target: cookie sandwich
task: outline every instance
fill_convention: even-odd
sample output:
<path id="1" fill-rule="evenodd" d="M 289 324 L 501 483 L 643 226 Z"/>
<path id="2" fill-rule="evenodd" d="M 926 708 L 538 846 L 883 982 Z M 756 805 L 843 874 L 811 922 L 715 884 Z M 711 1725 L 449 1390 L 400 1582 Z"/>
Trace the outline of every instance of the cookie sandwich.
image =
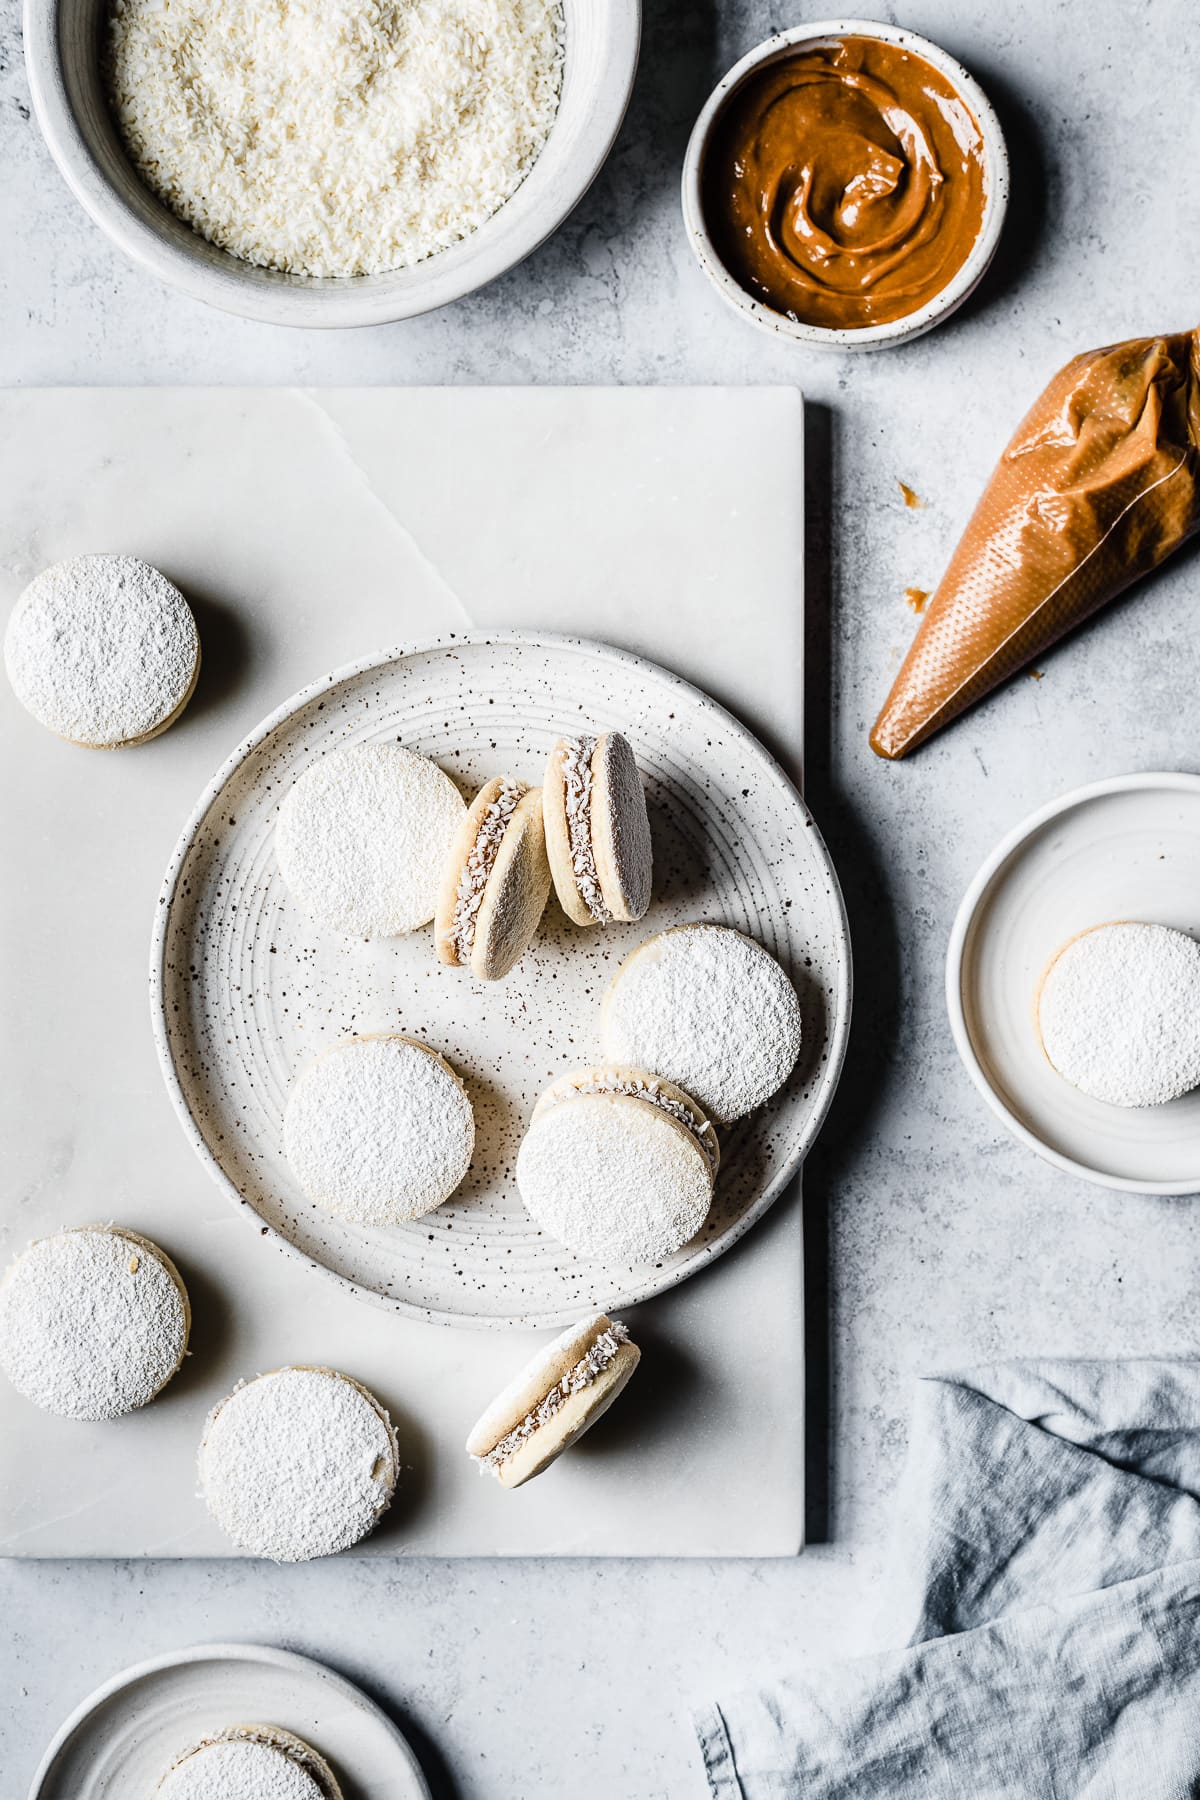
<path id="1" fill-rule="evenodd" d="M 4 643 L 6 670 L 17 698 L 31 715 L 56 735 L 83 747 L 110 749 L 133 747 L 159 735 L 178 719 L 193 694 L 199 676 L 201 649 L 195 618 L 183 595 L 162 573 L 138 558 L 118 555 L 87 555 L 66 559 L 42 571 L 23 591 L 10 616 Z"/>
<path id="2" fill-rule="evenodd" d="M 198 1457 L 201 1496 L 213 1518 L 238 1548 L 278 1562 L 297 1562 L 341 1552 L 368 1535 L 391 1503 L 399 1472 L 397 1439 L 386 1410 L 370 1392 L 349 1377 L 326 1367 L 284 1367 L 240 1384 L 208 1417 Z"/>
<path id="3" fill-rule="evenodd" d="M 343 1800 L 341 1789 L 327 1761 L 295 1734 L 268 1724 L 238 1724 L 207 1736 L 179 1755 L 154 1790 L 160 1800 Z"/>
<path id="4" fill-rule="evenodd" d="M 293 1172 L 310 1201 L 351 1222 L 377 1226 L 397 1224 L 420 1217 L 443 1203 L 463 1181 L 473 1155 L 475 1128 L 472 1105 L 460 1077 L 437 1051 L 416 1039 L 395 1033 L 343 1039 L 322 1053 L 294 1081 L 284 1115 L 284 1147 Z"/>
<path id="5" fill-rule="evenodd" d="M 545 908 L 551 883 L 544 828 L 542 792 L 510 777 L 495 777 L 480 791 L 461 824 L 445 862 L 435 920 L 435 940 L 440 961 L 451 966 L 467 966 L 478 979 L 492 981 L 505 977 L 533 940 Z"/>
<path id="6" fill-rule="evenodd" d="M 542 1228 L 578 1255 L 614 1266 L 661 1263 L 698 1233 L 710 1210 L 719 1160 L 717 1137 L 705 1110 L 680 1087 L 642 1069 L 616 1064 L 574 1071 L 555 1082 L 539 1098 L 517 1157 L 516 1180 L 525 1208 Z"/>
<path id="7" fill-rule="evenodd" d="M 1055 954 L 1041 980 L 1036 1001 L 1038 1029 L 1045 1054 L 1059 1075 L 1087 1097 L 1127 1109 L 1162 1105 L 1200 1086 L 1200 943 L 1182 931 L 1155 924 L 1121 920 L 1093 927 L 1072 938 Z"/>
<path id="8" fill-rule="evenodd" d="M 348 936 L 368 939 L 406 934 L 428 923 L 435 914 L 442 865 L 467 808 L 451 778 L 429 759 L 399 745 L 371 743 L 332 750 L 313 763 L 295 782 L 282 802 L 275 837 L 276 862 L 289 892 L 318 924 Z"/>
<path id="9" fill-rule="evenodd" d="M 628 741 L 617 731 L 558 740 L 549 758 L 543 787 L 546 845 L 557 898 L 565 914 L 578 926 L 604 925 L 614 921 L 637 921 L 649 910 L 652 879 L 652 845 L 646 802 L 641 779 Z"/>
<path id="10" fill-rule="evenodd" d="M 570 1328 L 536 1354 L 490 1405 L 471 1431 L 465 1447 L 483 1471 L 490 1473 L 505 1487 L 516 1488 L 543 1472 L 602 1416 L 628 1383 L 641 1357 L 624 1324 L 599 1313 Z"/>
<path id="11" fill-rule="evenodd" d="M 620 965 L 602 1002 L 601 1033 L 605 1057 L 654 1069 L 685 1087 L 719 1124 L 729 1124 L 766 1102 L 787 1080 L 803 1046 L 800 1002 L 784 969 L 760 944 L 730 927 L 696 923 L 670 929 L 646 940 Z"/>
<path id="12" fill-rule="evenodd" d="M 149 1403 L 180 1369 L 187 1349 L 192 1314 L 186 1289 L 174 1262 L 157 1246 L 137 1232 L 98 1223 L 72 1229 L 33 1242 L 8 1268 L 0 1284 L 0 1365 L 18 1391 L 43 1410 L 64 1417 L 90 1421 L 112 1420 Z"/>

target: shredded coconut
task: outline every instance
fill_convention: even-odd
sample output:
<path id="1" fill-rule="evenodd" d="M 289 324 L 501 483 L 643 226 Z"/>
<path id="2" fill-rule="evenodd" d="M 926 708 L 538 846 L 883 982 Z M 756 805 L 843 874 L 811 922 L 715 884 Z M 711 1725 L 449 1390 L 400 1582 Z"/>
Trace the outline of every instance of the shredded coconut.
<path id="1" fill-rule="evenodd" d="M 528 784 L 506 779 L 496 797 L 485 811 L 458 883 L 453 918 L 454 948 L 461 962 L 468 961 L 474 941 L 477 915 L 505 832 L 519 802 L 528 789 Z"/>
<path id="2" fill-rule="evenodd" d="M 1165 1104 L 1200 1085 L 1200 943 L 1181 931 L 1147 923 L 1117 922 L 1086 931 L 1062 948 L 1045 976 L 1038 1002 L 1039 1025 L 1047 1058 L 1062 1077 L 1090 1098 L 1128 1108 Z"/>
<path id="3" fill-rule="evenodd" d="M 291 893 L 316 920 L 334 930 L 364 938 L 403 934 L 425 925 L 435 913 L 441 869 L 467 808 L 452 780 L 431 760 L 395 744 L 369 744 L 328 752 L 298 778 L 281 805 L 275 841 L 280 872 Z"/>
<path id="4" fill-rule="evenodd" d="M 219 1525 L 239 1548 L 281 1562 L 298 1562 L 343 1551 L 368 1534 L 391 1502 L 399 1457 L 394 1433 L 383 1409 L 349 1379 L 330 1370 L 286 1367 L 239 1385 L 209 1416 L 198 1459 L 202 1497 Z"/>
<path id="5" fill-rule="evenodd" d="M 554 121 L 562 81 L 564 20 L 559 0 L 113 0 L 108 13 L 108 86 L 117 125 L 140 176 L 174 213 L 211 242 L 252 264 L 314 276 L 361 276 L 411 265 L 471 234 L 512 196 L 541 152 Z"/>
<path id="6" fill-rule="evenodd" d="M 159 1783 L 156 1792 L 160 1800 L 328 1800 L 328 1787 L 288 1752 L 266 1742 L 244 1737 L 202 1744 L 178 1762 Z"/>
<path id="7" fill-rule="evenodd" d="M 651 1069 L 685 1089 L 720 1123 L 730 1123 L 765 1102 L 787 1080 L 801 1049 L 802 1021 L 799 1000 L 785 972 L 763 947 L 729 927 L 701 924 L 671 929 L 647 941 L 617 971 L 602 1007 L 602 1039 L 606 1058 Z"/>
<path id="8" fill-rule="evenodd" d="M 592 784 L 591 766 L 597 743 L 595 738 L 584 737 L 567 742 L 561 754 L 561 765 L 564 784 L 565 810 L 572 869 L 580 896 L 594 920 L 601 924 L 609 922 L 611 916 L 603 898 L 590 831 L 590 815 Z"/>
<path id="9" fill-rule="evenodd" d="M 67 559 L 47 568 L 25 588 L 11 615 L 4 640 L 7 673 L 18 699 L 37 720 L 63 738 L 92 747 L 116 747 L 156 732 L 184 704 L 196 673 L 200 642 L 194 618 L 184 597 L 160 572 L 136 558 L 113 555 L 90 555 Z"/>
<path id="10" fill-rule="evenodd" d="M 718 1148 L 714 1129 L 708 1120 L 701 1121 L 693 1111 L 682 1102 L 664 1094 L 658 1082 L 651 1078 L 624 1078 L 606 1072 L 600 1077 L 547 1091 L 547 1097 L 552 1105 L 579 1094 L 615 1093 L 646 1100 L 665 1111 L 681 1123 L 696 1138 L 712 1166 L 716 1165 Z"/>
<path id="11" fill-rule="evenodd" d="M 621 1321 L 613 1321 L 607 1329 L 597 1337 L 580 1360 L 554 1385 L 537 1405 L 486 1454 L 475 1458 L 482 1471 L 497 1473 L 500 1467 L 533 1433 L 557 1414 L 569 1398 L 592 1384 L 614 1359 L 622 1345 L 630 1341 L 629 1331 Z"/>
<path id="12" fill-rule="evenodd" d="M 0 1364 L 18 1391 L 44 1410 L 65 1417 L 93 1421 L 114 1419 L 148 1403 L 179 1369 L 187 1344 L 187 1316 L 184 1299 L 166 1264 L 151 1249 L 110 1227 L 96 1226 L 63 1232 L 35 1242 L 10 1266 L 0 1287 Z"/>
<path id="13" fill-rule="evenodd" d="M 464 1087 L 431 1050 L 398 1036 L 349 1039 L 330 1049 L 298 1076 L 288 1100 L 284 1123 L 285 1150 L 293 1170 L 309 1198 L 339 1216 L 364 1224 L 388 1225 L 419 1217 L 440 1205 L 462 1183 L 474 1148 L 474 1113 Z"/>

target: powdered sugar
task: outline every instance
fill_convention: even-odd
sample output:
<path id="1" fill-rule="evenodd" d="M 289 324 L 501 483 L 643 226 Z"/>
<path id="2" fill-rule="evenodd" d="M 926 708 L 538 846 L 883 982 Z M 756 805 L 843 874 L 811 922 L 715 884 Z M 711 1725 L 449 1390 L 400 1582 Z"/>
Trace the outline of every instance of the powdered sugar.
<path id="1" fill-rule="evenodd" d="M 65 1417 L 94 1421 L 112 1419 L 148 1404 L 178 1369 L 188 1341 L 185 1301 L 168 1268 L 151 1246 L 102 1225 L 67 1231 L 35 1242 L 13 1263 L 0 1284 L 0 1364 L 18 1391 L 44 1410 Z"/>
<path id="2" fill-rule="evenodd" d="M 733 1121 L 765 1102 L 786 1081 L 800 1054 L 802 1030 L 801 1006 L 783 969 L 761 946 L 731 928 L 700 923 L 667 931 L 649 940 L 620 967 L 606 995 L 602 1015 L 604 1054 L 615 1062 L 630 1062 L 660 1074 L 686 1090 L 721 1124 Z"/>
<path id="3" fill-rule="evenodd" d="M 156 1790 L 159 1800 L 328 1800 L 328 1787 L 298 1760 L 278 1747 L 245 1736 L 204 1744 L 180 1760 L 161 1781 Z"/>
<path id="4" fill-rule="evenodd" d="M 469 959 L 474 940 L 477 916 L 489 878 L 510 820 L 523 795 L 528 791 L 528 783 L 505 779 L 498 793 L 485 811 L 458 882 L 453 919 L 455 950 L 462 963 Z"/>
<path id="5" fill-rule="evenodd" d="M 610 915 L 601 890 L 590 830 L 592 779 L 591 767 L 597 740 L 589 736 L 566 741 L 561 754 L 561 769 L 564 785 L 565 812 L 573 873 L 579 894 L 594 921 L 601 924 L 609 922 Z"/>
<path id="6" fill-rule="evenodd" d="M 352 1038 L 334 1046 L 297 1077 L 285 1111 L 284 1134 L 287 1158 L 309 1198 L 337 1215 L 365 1224 L 389 1225 L 418 1217 L 441 1204 L 463 1180 L 475 1145 L 472 1105 L 461 1083 L 428 1048 L 396 1036 Z"/>
<path id="7" fill-rule="evenodd" d="M 193 682 L 200 650 L 196 622 L 183 596 L 162 574 L 137 558 L 114 555 L 91 555 L 66 559 L 46 569 L 25 588 L 10 617 L 5 638 L 5 662 L 16 697 L 36 719 L 58 735 L 83 745 L 113 748 L 156 732 L 181 706 Z"/>
<path id="8" fill-rule="evenodd" d="M 369 744 L 331 751 L 306 770 L 282 801 L 276 833 L 276 856 L 288 889 L 319 922 L 348 935 L 368 938 L 409 932 L 427 923 L 434 916 L 441 868 L 467 808 L 451 779 L 430 760 L 395 744 Z"/>
<path id="9" fill-rule="evenodd" d="M 1090 1098 L 1125 1107 L 1160 1106 L 1200 1085 L 1200 943 L 1181 931 L 1146 923 L 1118 922 L 1088 930 L 1063 947 L 1045 975 L 1038 1002 L 1038 1020 L 1046 1055 L 1061 1076 Z"/>
<path id="10" fill-rule="evenodd" d="M 370 1532 L 392 1499 L 398 1463 L 395 1435 L 382 1409 L 349 1379 L 329 1370 L 285 1367 L 239 1386 L 209 1417 L 198 1460 L 202 1495 L 215 1519 L 238 1547 L 280 1562 L 303 1561 L 345 1550 Z"/>
<path id="11" fill-rule="evenodd" d="M 559 1091 L 551 1088 L 546 1096 L 553 1105 L 576 1094 L 616 1093 L 648 1101 L 676 1118 L 695 1138 L 714 1167 L 716 1163 L 718 1148 L 715 1133 L 709 1120 L 701 1121 L 695 1112 L 681 1101 L 665 1094 L 654 1077 L 640 1078 L 619 1076 L 614 1073 L 603 1073 L 595 1078 L 578 1082 Z"/>
<path id="12" fill-rule="evenodd" d="M 630 1333 L 621 1321 L 614 1321 L 595 1339 L 584 1354 L 525 1416 L 487 1454 L 475 1458 L 482 1471 L 498 1473 L 499 1467 L 537 1430 L 556 1416 L 570 1397 L 593 1384 L 597 1378 L 614 1360 L 622 1345 L 630 1341 Z"/>

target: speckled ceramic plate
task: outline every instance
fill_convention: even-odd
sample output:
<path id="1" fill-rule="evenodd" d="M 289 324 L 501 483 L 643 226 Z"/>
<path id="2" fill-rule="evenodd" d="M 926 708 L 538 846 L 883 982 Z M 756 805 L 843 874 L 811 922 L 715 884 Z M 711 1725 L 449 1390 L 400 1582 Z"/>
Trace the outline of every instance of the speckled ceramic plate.
<path id="1" fill-rule="evenodd" d="M 243 1722 L 274 1724 L 299 1736 L 325 1757 L 349 1799 L 386 1794 L 390 1800 L 429 1800 L 429 1791 L 416 1758 L 399 1730 L 373 1701 L 342 1677 L 311 1659 L 273 1648 L 239 1644 L 201 1646 L 159 1657 L 118 1673 L 87 1698 L 64 1723 L 46 1753 L 32 1783 L 28 1800 L 150 1800 L 160 1779 L 178 1755 L 214 1729 Z"/>
<path id="2" fill-rule="evenodd" d="M 1052 957 L 1070 938 L 1093 926 L 1122 918 L 1164 924 L 1200 937 L 1200 777 L 1186 773 L 1149 773 L 1116 777 L 1072 791 L 1048 804 L 1016 827 L 985 861 L 964 897 L 951 936 L 947 962 L 947 1003 L 957 1047 L 972 1078 L 993 1110 L 1022 1142 L 1059 1168 L 1087 1180 L 1125 1191 L 1176 1194 L 1200 1193 L 1200 1089 L 1159 1107 L 1116 1107 L 1081 1094 L 1056 1072 L 1043 1051 L 1034 1014 L 1038 985 Z"/>
<path id="3" fill-rule="evenodd" d="M 505 634 L 438 642 L 352 666 L 312 684 L 265 721 L 219 771 L 185 829 L 166 876 L 151 955 L 152 1008 L 162 1067 L 187 1134 L 211 1173 L 248 1219 L 354 1290 L 400 1311 L 447 1323 L 556 1326 L 590 1307 L 627 1304 L 672 1286 L 719 1256 L 762 1215 L 798 1168 L 828 1108 L 843 1058 L 850 1013 L 850 953 L 840 886 L 805 804 L 768 753 L 735 719 L 698 690 L 634 656 L 574 639 Z M 395 739 L 436 759 L 469 795 L 498 771 L 538 782 L 555 738 L 590 727 L 618 727 L 630 738 L 647 784 L 655 851 L 654 904 L 643 922 L 596 932 L 569 925 L 552 898 L 536 943 L 502 984 L 484 985 L 436 960 L 431 928 L 387 941 L 351 942 L 318 930 L 287 895 L 274 862 L 273 835 L 280 799 L 316 756 L 337 745 Z M 725 1135 L 717 1200 L 702 1233 L 672 1259 L 654 1268 L 608 1268 L 578 1259 L 534 1228 L 512 1180 L 516 1151 L 538 1092 L 565 1069 L 599 1059 L 599 997 L 620 960 L 645 937 L 667 926 L 701 918 L 731 924 L 761 941 L 788 968 L 803 1002 L 807 1046 L 794 1076 L 771 1104 Z M 304 1199 L 282 1153 L 282 1117 L 291 1078 L 308 1059 L 340 1036 L 402 1030 L 439 1048 L 466 1079 L 478 1121 L 475 1162 L 462 1189 L 438 1211 L 408 1226 L 372 1229 L 335 1219 Z"/>

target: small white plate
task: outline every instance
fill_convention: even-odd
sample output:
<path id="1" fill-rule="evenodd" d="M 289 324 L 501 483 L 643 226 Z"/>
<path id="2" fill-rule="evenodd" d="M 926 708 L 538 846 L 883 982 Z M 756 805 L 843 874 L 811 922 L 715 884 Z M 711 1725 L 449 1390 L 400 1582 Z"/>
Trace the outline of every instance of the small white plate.
<path id="1" fill-rule="evenodd" d="M 1026 818 L 988 857 L 963 897 L 951 934 L 946 973 L 947 1003 L 955 1042 L 970 1075 L 994 1111 L 1022 1142 L 1056 1166 L 1091 1182 L 1126 1191 L 1166 1194 L 1200 1193 L 1200 1089 L 1160 1108 L 1126 1109 L 1089 1099 L 1059 1077 L 1044 1054 L 1036 1028 L 1035 1002 L 1038 983 L 1052 956 L 1070 937 L 1091 926 L 1122 919 L 1164 924 L 1200 936 L 1200 777 L 1182 772 L 1120 776 L 1072 791 Z"/>
<path id="2" fill-rule="evenodd" d="M 146 1661 L 112 1677 L 81 1704 L 59 1730 L 34 1776 L 28 1800 L 148 1800 L 176 1756 L 211 1731 L 236 1723 L 269 1723 L 292 1731 L 326 1758 L 349 1800 L 387 1795 L 389 1800 L 429 1800 L 429 1790 L 411 1747 L 384 1712 L 349 1681 L 306 1657 L 268 1647 L 235 1644 L 194 1647 Z"/>

